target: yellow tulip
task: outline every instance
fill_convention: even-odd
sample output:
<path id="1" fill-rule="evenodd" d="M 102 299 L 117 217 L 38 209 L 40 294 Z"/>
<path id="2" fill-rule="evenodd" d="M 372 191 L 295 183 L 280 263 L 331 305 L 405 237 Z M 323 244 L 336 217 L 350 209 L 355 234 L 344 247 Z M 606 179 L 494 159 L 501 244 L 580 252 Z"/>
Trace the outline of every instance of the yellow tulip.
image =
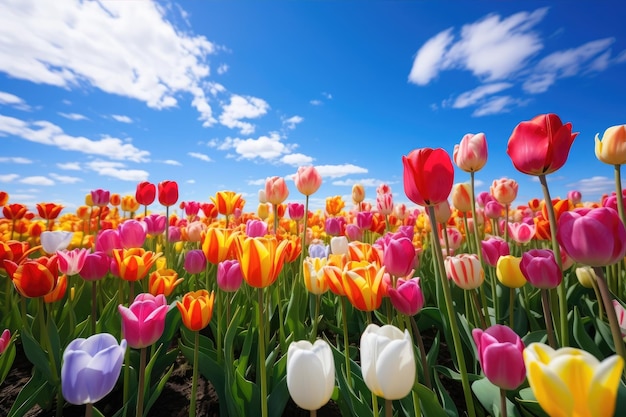
<path id="1" fill-rule="evenodd" d="M 624 363 L 623 359 L 617 355 L 610 356 L 601 362 L 588 352 L 575 348 L 567 347 L 556 350 L 542 343 L 531 343 L 523 352 L 529 384 L 534 395 L 540 405 L 550 417 L 613 417 L 615 409 L 617 391 Z"/>
<path id="2" fill-rule="evenodd" d="M 601 141 L 598 136 L 600 135 L 596 134 L 595 141 L 595 152 L 597 159 L 604 163 L 612 165 L 620 165 L 626 163 L 626 125 L 617 125 L 606 128 Z"/>
<path id="3" fill-rule="evenodd" d="M 269 238 L 254 238 L 242 236 L 237 242 L 237 254 L 244 280 L 251 286 L 257 288 L 263 288 L 269 286 L 274 283 L 283 267 L 286 252 L 287 240 L 283 240 L 279 243 L 277 239 L 273 237 Z"/>
<path id="4" fill-rule="evenodd" d="M 499 281 L 508 288 L 520 288 L 526 284 L 526 279 L 520 270 L 521 257 L 516 257 L 512 255 L 506 255 L 499 258 L 496 265 L 496 275 Z"/>
<path id="5" fill-rule="evenodd" d="M 304 283 L 308 291 L 316 295 L 320 295 L 324 293 L 330 288 L 323 268 L 327 263 L 327 258 L 316 258 L 306 257 L 304 261 L 303 270 Z"/>

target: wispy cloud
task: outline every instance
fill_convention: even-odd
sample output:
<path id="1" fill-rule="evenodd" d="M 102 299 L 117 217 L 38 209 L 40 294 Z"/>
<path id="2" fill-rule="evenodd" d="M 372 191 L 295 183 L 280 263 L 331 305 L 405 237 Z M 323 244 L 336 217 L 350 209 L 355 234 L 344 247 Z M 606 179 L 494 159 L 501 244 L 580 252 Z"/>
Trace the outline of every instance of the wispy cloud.
<path id="1" fill-rule="evenodd" d="M 292 153 L 285 155 L 280 159 L 282 163 L 293 166 L 305 166 L 310 165 L 313 161 L 313 157 L 299 153 Z"/>
<path id="2" fill-rule="evenodd" d="M 223 75 L 224 74 L 228 71 L 229 67 L 227 64 L 220 64 L 216 70 L 219 75 Z"/>
<path id="3" fill-rule="evenodd" d="M 576 190 L 580 191 L 584 201 L 597 201 L 604 194 L 609 194 L 615 190 L 615 183 L 614 179 L 602 176 L 592 176 L 594 177 L 582 179 L 576 182 L 568 184 L 566 185 L 572 190 Z"/>
<path id="4" fill-rule="evenodd" d="M 83 120 L 87 120 L 88 118 L 85 116 L 81 114 L 75 113 L 70 113 L 58 112 L 59 115 L 67 119 L 77 121 Z"/>
<path id="5" fill-rule="evenodd" d="M 262 99 L 250 96 L 246 97 L 238 95 L 232 95 L 228 104 L 223 106 L 223 111 L 219 118 L 221 124 L 230 128 L 235 128 L 240 129 L 241 134 L 246 135 L 253 133 L 255 128 L 253 124 L 241 120 L 244 119 L 252 119 L 260 117 L 266 114 L 269 108 L 269 104 Z"/>
<path id="6" fill-rule="evenodd" d="M 5 92 L 0 91 L 0 105 L 7 105 L 15 108 L 19 110 L 30 111 L 31 107 L 21 98 L 13 94 Z"/>
<path id="7" fill-rule="evenodd" d="M 377 187 L 384 183 L 389 185 L 389 182 L 377 179 L 371 178 L 364 178 L 360 179 L 347 179 L 332 181 L 332 185 L 339 186 L 347 186 L 351 187 L 357 184 L 361 184 L 365 187 Z"/>
<path id="8" fill-rule="evenodd" d="M 77 171 L 81 170 L 81 168 L 80 163 L 76 162 L 69 162 L 67 163 L 58 163 L 56 164 L 58 168 L 65 170 L 73 170 Z"/>
<path id="9" fill-rule="evenodd" d="M 13 182 L 19 178 L 20 176 L 17 174 L 0 174 L 0 182 L 5 183 L 9 183 Z"/>
<path id="10" fill-rule="evenodd" d="M 304 118 L 300 116 L 296 115 L 282 121 L 283 125 L 284 126 L 289 129 L 295 129 L 296 125 L 303 122 Z"/>
<path id="11" fill-rule="evenodd" d="M 125 181 L 138 182 L 147 180 L 149 176 L 148 172 L 143 170 L 127 169 L 125 164 L 120 162 L 106 161 L 92 161 L 86 163 L 85 166 L 89 169 L 96 172 L 100 175 L 114 178 Z"/>
<path id="12" fill-rule="evenodd" d="M 22 157 L 0 157 L 0 162 L 5 163 L 26 164 L 32 164 L 33 162 L 32 160 Z"/>
<path id="13" fill-rule="evenodd" d="M 87 2 L 73 0 L 71 6 L 66 2 L 44 2 L 36 7 L 27 2 L 0 2 L 0 70 L 13 78 L 70 89 L 87 84 L 105 92 L 142 101 L 151 108 L 160 109 L 176 106 L 181 92 L 193 96 L 192 104 L 200 114 L 203 121 L 210 124 L 215 122 L 204 94 L 203 81 L 211 74 L 206 58 L 217 51 L 216 46 L 204 37 L 190 34 L 188 30 L 178 30 L 167 18 L 168 9 L 154 2 Z M 151 48 L 145 48 L 145 39 L 150 39 Z"/>
<path id="14" fill-rule="evenodd" d="M 18 180 L 19 183 L 28 184 L 28 185 L 45 186 L 51 186 L 55 185 L 55 182 L 49 178 L 44 176 L 27 176 L 29 177 L 24 177 Z"/>
<path id="15" fill-rule="evenodd" d="M 83 179 L 79 177 L 75 177 L 62 175 L 51 173 L 50 176 L 52 178 L 60 183 L 67 184 L 75 184 L 83 181 Z"/>
<path id="16" fill-rule="evenodd" d="M 0 114 L 0 135 L 12 135 L 33 142 L 45 145 L 54 146 L 62 150 L 69 151 L 74 151 L 93 155 L 104 156 L 118 160 L 127 160 L 137 162 L 143 162 L 147 161 L 150 154 L 149 151 L 139 149 L 129 143 L 117 138 L 107 137 L 97 140 L 92 140 L 82 136 L 72 136 L 65 133 L 62 128 L 48 121 L 43 121 L 27 122 L 16 118 L 4 116 Z"/>
<path id="17" fill-rule="evenodd" d="M 338 165 L 317 165 L 315 166 L 317 170 L 322 177 L 337 178 L 353 174 L 364 174 L 369 171 L 365 168 L 361 167 L 351 164 L 342 164 Z"/>
<path id="18" fill-rule="evenodd" d="M 113 115 L 110 116 L 115 120 L 119 122 L 124 123 L 130 124 L 134 122 L 133 121 L 129 116 L 113 114 Z"/>
<path id="19" fill-rule="evenodd" d="M 182 164 L 179 162 L 175 160 L 164 160 L 163 163 L 167 165 L 177 166 L 181 166 Z"/>
<path id="20" fill-rule="evenodd" d="M 213 161 L 208 155 L 200 153 L 194 152 L 189 152 L 188 155 L 194 158 L 207 162 L 211 162 Z"/>

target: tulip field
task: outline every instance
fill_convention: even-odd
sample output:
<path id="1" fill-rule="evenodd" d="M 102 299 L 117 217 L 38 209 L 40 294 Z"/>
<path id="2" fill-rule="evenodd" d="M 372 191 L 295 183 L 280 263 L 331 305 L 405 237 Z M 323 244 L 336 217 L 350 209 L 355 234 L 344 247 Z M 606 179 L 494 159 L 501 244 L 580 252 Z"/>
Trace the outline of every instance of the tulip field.
<path id="1" fill-rule="evenodd" d="M 615 191 L 598 201 L 586 201 L 573 189 L 564 200 L 550 197 L 549 178 L 565 164 L 576 133 L 555 114 L 544 114 L 518 124 L 508 140 L 507 154 L 519 172 L 538 178 L 536 199 L 517 205 L 518 182 L 507 178 L 493 179 L 489 192 L 475 193 L 475 176 L 489 160 L 485 134 L 466 134 L 452 150 L 420 148 L 402 156 L 404 193 L 416 208 L 394 203 L 390 187 L 380 183 L 375 196 L 366 196 L 362 185 L 352 187 L 352 202 L 330 195 L 323 210 L 309 210 L 309 198 L 318 192 L 323 180 L 314 166 L 299 167 L 290 191 L 284 178 L 268 176 L 258 201 L 246 201 L 234 191 L 218 191 L 205 202 L 180 201 L 177 182 L 138 183 L 135 195 L 122 196 L 110 190 L 92 190 L 75 213 L 48 201 L 29 207 L 0 192 L 0 384 L 12 373 L 17 354 L 25 355 L 32 372 L 8 410 L 8 417 L 24 416 L 36 408 L 60 417 L 79 406 L 86 416 L 150 416 L 176 366 L 182 362 L 191 369 L 188 416 L 201 416 L 196 396 L 200 378 L 212 386 L 219 399 L 219 416 L 284 416 L 288 403 L 315 417 L 330 402 L 345 416 L 401 416 L 606 417 L 626 415 L 626 268 L 626 219 L 619 167 L 626 162 L 626 125 L 610 127 L 596 139 L 595 155 L 615 172 Z M 455 165 L 468 176 L 454 178 Z"/>

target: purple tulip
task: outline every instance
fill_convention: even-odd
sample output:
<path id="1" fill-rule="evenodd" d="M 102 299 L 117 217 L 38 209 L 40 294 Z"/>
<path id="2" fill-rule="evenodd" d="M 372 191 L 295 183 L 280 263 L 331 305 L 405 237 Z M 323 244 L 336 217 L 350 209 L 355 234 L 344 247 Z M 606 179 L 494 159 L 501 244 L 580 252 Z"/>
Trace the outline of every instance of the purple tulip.
<path id="1" fill-rule="evenodd" d="M 79 405 L 97 402 L 106 396 L 114 387 L 119 377 L 127 345 L 126 340 L 122 340 L 119 345 L 114 336 L 108 333 L 98 333 L 86 339 L 82 338 L 75 339 L 68 345 L 63 354 L 63 360 L 61 372 L 62 395 L 70 404 Z"/>
<path id="2" fill-rule="evenodd" d="M 251 237 L 265 237 L 268 233 L 268 225 L 264 221 L 258 220 L 248 220 L 246 223 L 246 236 Z"/>
<path id="3" fill-rule="evenodd" d="M 207 260 L 204 252 L 200 249 L 194 249 L 188 251 L 185 255 L 184 264 L 184 268 L 188 273 L 193 274 L 197 274 L 203 272 L 205 269 L 207 264 Z"/>
<path id="4" fill-rule="evenodd" d="M 482 246 L 482 251 L 483 259 L 489 266 L 496 267 L 498 259 L 502 256 L 510 255 L 510 249 L 508 243 L 504 239 L 497 237 L 490 237 L 490 238 L 481 242 Z"/>
<path id="5" fill-rule="evenodd" d="M 151 345 L 157 341 L 164 331 L 165 319 L 169 307 L 165 296 L 161 294 L 154 296 L 148 293 L 143 293 L 136 296 L 134 301 L 128 308 L 122 305 L 118 305 L 118 310 L 122 318 L 122 333 L 128 344 L 131 348 L 143 348 Z"/>
<path id="6" fill-rule="evenodd" d="M 170 243 L 179 242 L 182 238 L 182 233 L 180 227 L 176 226 L 169 226 L 168 231 L 168 239 Z"/>
<path id="7" fill-rule="evenodd" d="M 473 329 L 472 335 L 477 348 L 479 362 L 486 377 L 493 384 L 505 390 L 513 390 L 519 387 L 524 381 L 526 377 L 526 369 L 523 357 L 524 344 L 519 336 L 510 328 L 503 325 L 496 324 L 483 331 L 482 329 Z"/>
<path id="8" fill-rule="evenodd" d="M 97 251 L 92 253 L 88 253 L 85 257 L 83 266 L 79 272 L 80 277 L 87 281 L 93 281 L 101 279 L 109 272 L 111 261 L 109 257 L 103 251 Z"/>
<path id="9" fill-rule="evenodd" d="M 396 288 L 388 287 L 388 293 L 392 305 L 401 313 L 410 316 L 417 314 L 421 310 L 424 305 L 424 296 L 419 284 L 420 278 L 416 277 L 405 281 L 403 278 L 399 278 L 396 283 Z"/>
<path id="10" fill-rule="evenodd" d="M 132 219 L 128 219 L 120 224 L 118 227 L 118 231 L 121 244 L 124 249 L 135 248 L 141 248 L 145 241 L 147 233 L 145 223 Z"/>
<path id="11" fill-rule="evenodd" d="M 347 224 L 346 227 L 345 233 L 349 240 L 352 241 L 362 240 L 363 236 L 363 232 L 362 230 L 358 225 L 354 224 Z"/>
<path id="12" fill-rule="evenodd" d="M 217 269 L 217 284 L 220 289 L 227 292 L 235 292 L 241 285 L 243 280 L 243 276 L 239 262 L 236 260 L 226 260 L 219 263 Z"/>
<path id="13" fill-rule="evenodd" d="M 534 287 L 542 289 L 547 289 L 556 288 L 561 282 L 563 277 L 560 269 L 556 261 L 553 251 L 548 249 L 532 249 L 523 253 L 520 265 L 520 270 L 528 282 Z"/>
<path id="14" fill-rule="evenodd" d="M 312 243 L 310 244 L 308 248 L 308 253 L 309 257 L 314 258 L 324 258 L 328 257 L 329 251 L 329 247 L 325 245 L 320 241 L 316 241 L 318 242 Z"/>
<path id="15" fill-rule="evenodd" d="M 338 236 L 342 234 L 342 230 L 346 220 L 342 217 L 328 217 L 325 222 L 325 230 L 327 235 L 332 236 Z"/>

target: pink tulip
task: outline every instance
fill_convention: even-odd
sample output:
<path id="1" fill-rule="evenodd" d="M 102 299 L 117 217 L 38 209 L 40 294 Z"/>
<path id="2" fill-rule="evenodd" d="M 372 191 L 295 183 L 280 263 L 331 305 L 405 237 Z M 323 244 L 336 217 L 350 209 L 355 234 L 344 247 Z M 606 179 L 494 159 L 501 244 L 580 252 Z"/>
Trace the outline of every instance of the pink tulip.
<path id="1" fill-rule="evenodd" d="M 204 271 L 207 265 L 207 261 L 206 257 L 201 249 L 194 249 L 186 252 L 184 262 L 184 270 L 191 274 L 196 274 L 200 273 Z"/>
<path id="2" fill-rule="evenodd" d="M 487 218 L 497 220 L 503 216 L 504 207 L 500 203 L 495 200 L 490 200 L 485 204 L 484 209 L 484 213 Z"/>
<path id="3" fill-rule="evenodd" d="M 465 290 L 477 289 L 484 281 L 484 271 L 478 256 L 474 254 L 463 253 L 455 256 L 449 256 L 444 260 L 445 268 L 448 278 L 452 279 L 456 285 Z"/>
<path id="4" fill-rule="evenodd" d="M 549 174 L 561 168 L 565 163 L 574 140 L 578 133 L 572 133 L 572 123 L 563 124 L 558 115 L 554 114 L 542 114 L 529 121 L 522 122 L 517 125 L 509 138 L 507 152 L 517 170 L 523 173 L 536 176 Z"/>
<path id="5" fill-rule="evenodd" d="M 299 192 L 306 196 L 309 196 L 315 193 L 320 187 L 322 183 L 322 177 L 314 166 L 309 166 L 307 167 L 299 167 L 297 172 L 294 178 L 295 185 Z"/>
<path id="6" fill-rule="evenodd" d="M 185 201 L 180 203 L 180 208 L 184 210 L 185 211 L 185 215 L 189 217 L 195 217 L 199 213 L 200 207 L 200 203 L 195 201 L 193 201 L 185 202 Z"/>
<path id="7" fill-rule="evenodd" d="M 87 249 L 83 248 L 81 249 L 77 248 L 70 251 L 65 250 L 63 251 L 57 251 L 58 259 L 59 271 L 64 274 L 69 275 L 74 275 L 80 272 L 84 265 L 86 257 L 91 252 Z"/>
<path id="8" fill-rule="evenodd" d="M 525 244 L 531 241 L 535 234 L 535 225 L 526 223 L 508 223 L 508 229 L 509 235 L 511 239 L 520 244 Z"/>
<path id="9" fill-rule="evenodd" d="M 454 146 L 453 157 L 454 163 L 462 170 L 466 172 L 476 172 L 483 168 L 487 161 L 488 152 L 485 134 L 483 133 L 474 134 L 468 133 L 461 139 L 460 143 Z"/>
<path id="10" fill-rule="evenodd" d="M 157 214 L 151 214 L 142 219 L 146 226 L 146 230 L 149 235 L 154 236 L 161 235 L 165 230 L 167 225 L 167 221 L 166 216 Z"/>
<path id="11" fill-rule="evenodd" d="M 401 313 L 410 316 L 417 314 L 421 310 L 424 305 L 424 296 L 419 284 L 420 278 L 417 277 L 406 280 L 400 277 L 396 283 L 396 288 L 389 286 L 388 290 L 388 295 L 393 306 Z"/>
<path id="12" fill-rule="evenodd" d="M 260 220 L 251 219 L 246 222 L 246 236 L 251 237 L 265 237 L 268 233 L 268 228 L 267 223 Z"/>
<path id="13" fill-rule="evenodd" d="M 325 222 L 325 230 L 327 235 L 332 236 L 337 236 L 343 233 L 343 227 L 345 224 L 345 219 L 342 217 L 328 217 Z"/>
<path id="14" fill-rule="evenodd" d="M 489 201 L 493 201 L 494 200 L 490 193 L 489 192 L 483 191 L 478 194 L 476 198 L 476 203 L 477 203 L 479 207 L 484 208 Z"/>
<path id="15" fill-rule="evenodd" d="M 190 242 L 200 242 L 202 238 L 202 233 L 207 229 L 207 225 L 202 221 L 196 220 L 188 224 L 186 228 L 187 234 L 187 240 Z"/>
<path id="16" fill-rule="evenodd" d="M 496 267 L 498 260 L 501 256 L 505 256 L 510 255 L 510 249 L 508 243 L 504 239 L 497 237 L 490 237 L 490 238 L 481 242 L 482 246 L 482 251 L 483 259 L 489 266 Z"/>
<path id="17" fill-rule="evenodd" d="M 447 243 L 450 250 L 454 251 L 460 248 L 463 242 L 463 234 L 455 227 L 447 227 L 441 230 L 442 237 L 440 240 L 442 245 L 445 247 L 446 243 L 446 239 L 443 233 L 446 233 L 447 237 Z"/>
<path id="18" fill-rule="evenodd" d="M 267 177 L 265 185 L 265 191 L 267 202 L 273 205 L 280 205 L 286 200 L 289 195 L 289 191 L 284 178 L 276 176 L 272 177 Z"/>
<path id="19" fill-rule="evenodd" d="M 298 203 L 289 203 L 287 207 L 290 219 L 298 221 L 304 218 L 304 212 L 305 208 L 304 204 Z"/>
<path id="20" fill-rule="evenodd" d="M 526 377 L 526 368 L 523 358 L 524 344 L 521 339 L 511 328 L 500 324 L 496 324 L 484 330 L 476 328 L 472 330 L 472 336 L 477 348 L 479 362 L 486 377 L 493 384 L 505 390 L 513 390 L 519 387 L 524 381 Z"/>
<path id="21" fill-rule="evenodd" d="M 108 256 L 112 256 L 113 249 L 121 249 L 122 245 L 120 237 L 118 230 L 110 229 L 103 229 L 97 234 L 96 239 L 96 243 L 95 247 L 96 251 L 101 251 L 105 252 Z"/>
<path id="22" fill-rule="evenodd" d="M 618 300 L 614 299 L 613 299 L 612 303 L 615 310 L 622 337 L 626 339 L 626 310 Z"/>
<path id="23" fill-rule="evenodd" d="M 389 193 L 377 194 L 376 200 L 376 204 L 378 212 L 386 216 L 392 214 L 394 208 L 393 197 L 390 191 Z"/>
<path id="24" fill-rule="evenodd" d="M 373 219 L 373 213 L 370 211 L 361 211 L 356 214 L 356 223 L 362 231 L 363 230 L 368 230 L 372 227 Z"/>
<path id="25" fill-rule="evenodd" d="M 9 329 L 5 329 L 0 337 L 0 355 L 5 351 L 9 344 L 11 337 L 11 333 Z"/>
<path id="26" fill-rule="evenodd" d="M 617 212 L 609 207 L 591 208 L 579 208 L 562 213 L 558 222 L 557 239 L 570 257 L 579 263 L 591 266 L 604 266 L 613 264 L 623 259 L 626 253 L 626 230 Z"/>
<path id="27" fill-rule="evenodd" d="M 146 230 L 145 223 L 132 219 L 128 219 L 120 224 L 118 227 L 118 231 L 121 244 L 123 249 L 137 248 L 141 248 L 145 242 L 146 236 Z"/>
<path id="28" fill-rule="evenodd" d="M 165 323 L 165 318 L 169 307 L 164 295 L 160 294 L 155 297 L 151 294 L 147 293 L 142 293 L 137 296 L 132 304 L 128 308 L 122 305 L 117 306 L 122 318 L 122 334 L 128 345 L 133 348 L 143 348 L 151 345 L 157 341 L 164 331 Z"/>
<path id="29" fill-rule="evenodd" d="M 237 260 L 226 260 L 218 263 L 217 276 L 217 283 L 220 289 L 226 292 L 233 292 L 239 289 L 243 281 L 243 277 L 240 265 Z"/>
<path id="30" fill-rule="evenodd" d="M 181 241 L 182 237 L 182 233 L 180 227 L 174 226 L 169 226 L 168 229 L 168 239 L 170 243 L 178 242 Z"/>
<path id="31" fill-rule="evenodd" d="M 92 201 L 94 205 L 99 207 L 103 207 L 108 205 L 110 200 L 110 191 L 105 190 L 101 189 L 91 190 L 91 195 Z"/>
<path id="32" fill-rule="evenodd" d="M 83 266 L 79 272 L 80 277 L 87 281 L 93 281 L 101 279 L 109 272 L 111 261 L 109 257 L 103 251 L 97 251 L 92 253 L 88 253 L 85 257 Z M 114 261 L 113 263 L 117 265 Z"/>
<path id="33" fill-rule="evenodd" d="M 570 202 L 575 206 L 580 203 L 581 203 L 582 197 L 580 191 L 574 190 L 568 192 L 567 197 Z"/>
<path id="34" fill-rule="evenodd" d="M 383 254 L 383 265 L 385 266 L 386 272 L 396 277 L 402 277 L 406 276 L 415 268 L 416 252 L 412 241 L 409 238 L 403 237 L 395 239 L 391 239 L 384 245 Z"/>
<path id="35" fill-rule="evenodd" d="M 352 224 L 347 224 L 346 227 L 345 233 L 348 238 L 350 241 L 361 240 L 363 239 L 363 231 L 358 225 Z"/>
<path id="36" fill-rule="evenodd" d="M 550 289 L 555 288 L 561 283 L 563 276 L 561 271 L 556 261 L 555 256 L 553 251 L 548 249 L 532 249 L 523 253 L 520 265 L 520 269 L 522 274 L 531 285 L 537 288 L 544 289 Z"/>

